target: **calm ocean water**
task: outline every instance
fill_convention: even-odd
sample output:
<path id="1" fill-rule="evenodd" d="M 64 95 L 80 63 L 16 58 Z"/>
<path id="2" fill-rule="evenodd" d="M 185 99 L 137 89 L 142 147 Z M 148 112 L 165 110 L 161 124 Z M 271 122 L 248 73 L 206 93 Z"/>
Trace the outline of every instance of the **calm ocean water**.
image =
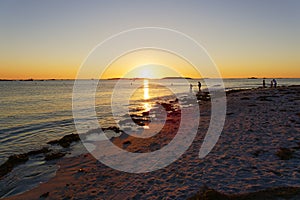
<path id="1" fill-rule="evenodd" d="M 53 81 L 0 81 L 0 159 L 0 165 L 10 156 L 14 154 L 25 153 L 31 150 L 35 150 L 45 146 L 48 141 L 60 138 L 67 134 L 76 133 L 73 117 L 72 108 L 72 96 L 74 81 L 62 81 L 57 80 Z M 124 106 L 133 112 L 140 112 L 151 109 L 156 101 L 178 98 L 185 96 L 190 95 L 190 83 L 194 85 L 193 90 L 194 94 L 198 90 L 197 85 L 198 80 L 187 80 L 188 82 L 172 79 L 165 79 L 163 80 L 126 80 L 121 82 L 120 87 L 113 92 L 117 80 L 101 80 L 98 86 L 96 81 L 91 81 L 93 85 L 97 86 L 95 110 L 101 127 L 115 126 L 117 121 L 122 120 L 122 114 L 117 113 L 114 119 L 111 113 L 111 98 L 116 106 Z M 25 165 L 18 166 L 4 179 L 0 180 L 0 198 L 20 193 L 30 189 L 54 176 L 57 168 L 55 164 L 46 162 L 42 157 L 38 156 L 30 159 Z M 256 88 L 262 85 L 262 79 L 223 79 L 226 90 L 249 88 Z M 300 79 L 277 79 L 279 86 L 300 85 Z M 91 82 L 82 80 L 80 84 L 90 84 Z M 221 88 L 217 83 L 212 85 L 216 89 Z M 204 81 L 200 79 L 203 85 L 203 89 L 206 89 Z M 132 92 L 132 88 L 137 86 L 136 92 Z M 267 78 L 266 82 L 267 84 L 271 81 Z M 124 101 L 129 98 L 131 101 Z M 79 149 L 79 154 L 83 150 Z"/>

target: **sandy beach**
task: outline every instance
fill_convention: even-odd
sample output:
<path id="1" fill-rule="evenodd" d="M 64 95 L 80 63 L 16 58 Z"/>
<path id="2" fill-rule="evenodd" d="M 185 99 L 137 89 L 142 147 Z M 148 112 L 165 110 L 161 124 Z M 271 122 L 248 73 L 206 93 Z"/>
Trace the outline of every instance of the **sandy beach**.
<path id="1" fill-rule="evenodd" d="M 300 86 L 292 86 L 288 87 L 268 88 L 260 88 L 248 90 L 232 91 L 227 93 L 227 114 L 224 129 L 215 147 L 204 159 L 199 159 L 198 154 L 210 120 L 210 101 L 203 101 L 199 102 L 201 117 L 197 136 L 188 150 L 177 161 L 162 169 L 148 173 L 136 174 L 126 173 L 109 168 L 88 154 L 84 154 L 69 158 L 63 157 L 58 160 L 59 169 L 55 177 L 31 190 L 15 196 L 11 196 L 5 199 L 142 199 L 187 199 L 192 197 L 202 199 L 203 188 L 209 188 L 229 196 L 224 196 L 220 199 L 230 198 L 231 195 L 242 195 L 274 188 L 295 188 L 295 190 L 289 191 L 283 199 L 290 197 L 294 199 L 300 198 L 300 193 L 297 189 L 300 185 Z M 111 140 L 118 146 L 131 152 L 147 152 L 159 149 L 171 140 L 176 132 L 180 118 L 180 110 L 171 108 L 167 117 L 167 121 L 160 134 L 148 140 L 136 139 L 131 136 L 115 138 Z M 279 194 L 266 191 L 272 196 L 264 199 L 280 199 Z M 260 195 L 254 199 L 263 199 Z M 199 197 L 195 197 L 198 192 Z"/>

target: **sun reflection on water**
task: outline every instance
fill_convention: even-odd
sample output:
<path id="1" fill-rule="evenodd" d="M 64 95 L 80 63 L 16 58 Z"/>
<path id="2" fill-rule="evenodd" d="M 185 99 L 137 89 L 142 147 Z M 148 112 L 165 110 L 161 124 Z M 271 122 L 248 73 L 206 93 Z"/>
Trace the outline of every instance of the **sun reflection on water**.
<path id="1" fill-rule="evenodd" d="M 144 79 L 143 89 L 144 93 L 144 100 L 149 100 L 150 97 L 149 92 L 149 81 L 146 79 Z M 143 105 L 145 112 L 149 112 L 151 108 L 151 104 L 147 102 L 144 102 Z M 149 126 L 145 125 L 147 126 L 143 126 L 144 129 L 149 129 Z"/>
<path id="2" fill-rule="evenodd" d="M 149 92 L 149 82 L 146 78 L 144 81 L 143 87 L 144 95 L 144 100 L 149 100 L 150 97 Z M 147 102 L 144 102 L 143 105 L 144 109 L 146 112 L 150 111 L 151 107 L 151 104 Z"/>
<path id="3" fill-rule="evenodd" d="M 144 100 L 148 100 L 149 98 L 149 82 L 146 78 L 144 81 L 143 87 L 144 93 Z"/>
<path id="4" fill-rule="evenodd" d="M 143 103 L 144 110 L 147 112 L 150 111 L 151 107 L 152 108 L 150 104 L 151 103 L 144 102 L 146 103 Z"/>

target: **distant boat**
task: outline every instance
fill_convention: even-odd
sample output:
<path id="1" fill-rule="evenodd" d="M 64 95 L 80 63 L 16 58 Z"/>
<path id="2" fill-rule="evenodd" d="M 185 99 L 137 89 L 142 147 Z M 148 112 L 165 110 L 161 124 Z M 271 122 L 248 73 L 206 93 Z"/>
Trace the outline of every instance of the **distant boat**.
<path id="1" fill-rule="evenodd" d="M 249 77 L 251 78 L 247 78 L 250 79 L 259 79 L 256 77 Z"/>

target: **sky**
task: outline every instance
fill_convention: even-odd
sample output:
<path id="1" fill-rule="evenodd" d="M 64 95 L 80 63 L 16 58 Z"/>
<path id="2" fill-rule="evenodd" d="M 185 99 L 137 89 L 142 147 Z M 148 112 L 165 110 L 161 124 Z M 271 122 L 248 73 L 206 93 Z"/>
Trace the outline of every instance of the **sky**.
<path id="1" fill-rule="evenodd" d="M 287 77 L 300 78 L 300 0 L 294 0 L 212 0 L 208 1 L 194 0 L 150 0 L 136 0 L 84 1 L 70 0 L 60 1 L 56 0 L 48 1 L 28 0 L 24 1 L 8 0 L 0 0 L 0 79 L 25 79 L 29 78 L 40 79 L 56 78 L 61 79 L 74 79 L 83 63 L 90 53 L 97 45 L 113 35 L 125 30 L 141 27 L 159 27 L 176 30 L 189 36 L 203 46 L 217 67 L 222 77 L 226 78 L 251 77 Z M 142 51 L 118 56 L 107 69 L 101 78 L 110 78 L 123 76 L 134 67 L 147 66 L 148 70 L 156 71 L 156 76 L 167 75 L 167 71 L 159 70 L 156 65 L 152 69 L 150 64 L 164 65 L 178 72 L 183 76 L 199 77 L 199 73 L 194 73 L 193 67 L 178 55 L 173 55 L 169 52 L 140 50 Z M 143 72 L 137 72 L 135 76 L 141 76 Z M 138 62 L 137 61 L 144 57 L 148 58 Z"/>

